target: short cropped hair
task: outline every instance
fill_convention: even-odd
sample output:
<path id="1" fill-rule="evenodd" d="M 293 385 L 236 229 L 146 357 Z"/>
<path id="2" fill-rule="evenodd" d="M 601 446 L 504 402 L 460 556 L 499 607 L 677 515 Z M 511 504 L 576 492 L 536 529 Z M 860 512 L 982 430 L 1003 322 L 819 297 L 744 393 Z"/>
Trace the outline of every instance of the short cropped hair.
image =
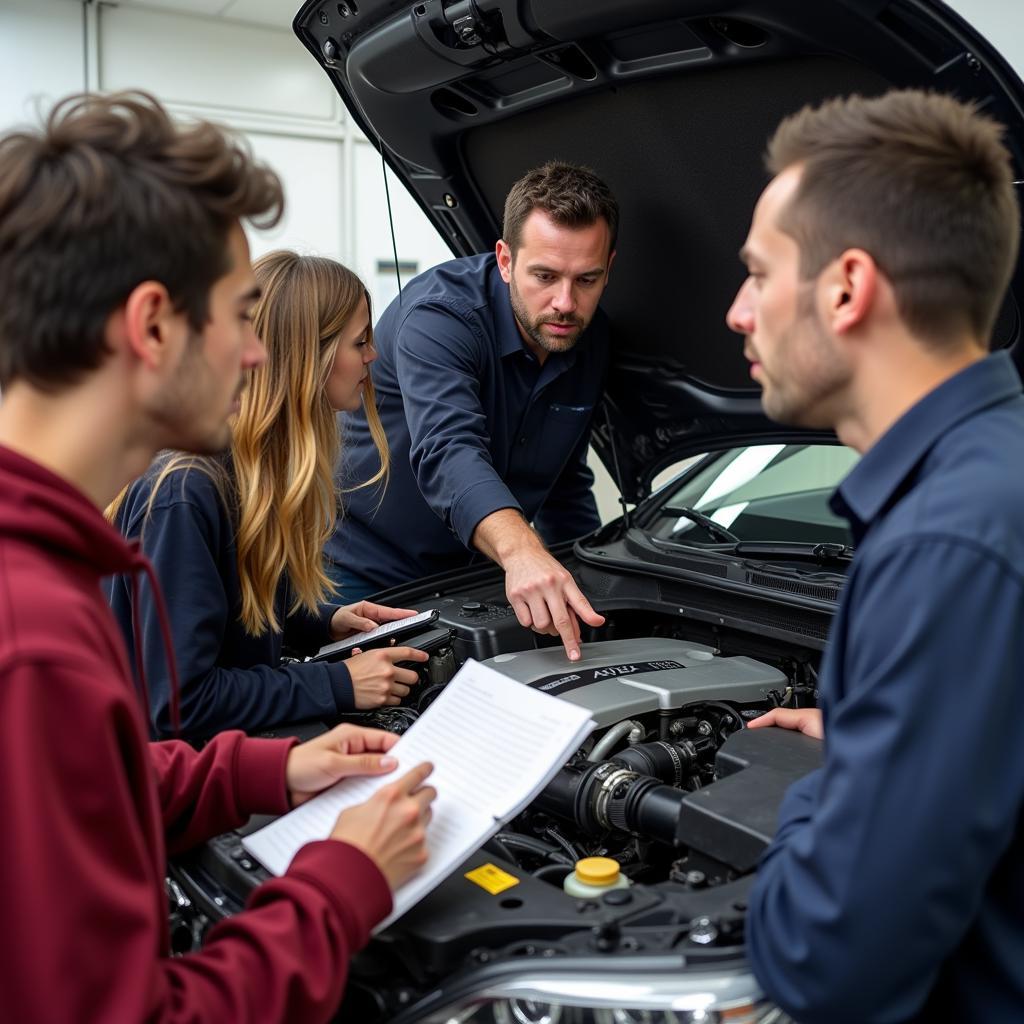
<path id="1" fill-rule="evenodd" d="M 1020 213 L 1015 195 L 1010 155 L 1001 140 L 1004 129 L 973 106 L 945 95 L 904 89 L 875 98 L 851 97 L 831 100 L 815 108 L 807 107 L 783 122 L 770 142 L 765 162 L 773 175 L 797 164 L 803 168 L 798 188 L 778 219 L 777 226 L 796 240 L 800 249 L 801 277 L 811 279 L 849 247 L 867 251 L 891 283 L 903 322 L 923 342 L 941 345 L 967 329 L 988 344 L 1016 260 L 1020 230 Z"/>
<path id="2" fill-rule="evenodd" d="M 610 250 L 614 250 L 617 236 L 619 213 L 618 203 L 608 186 L 589 168 L 556 161 L 550 161 L 530 171 L 511 186 L 505 202 L 502 237 L 515 257 L 520 244 L 523 226 L 529 215 L 536 209 L 542 210 L 558 225 L 575 229 L 589 227 L 603 218 L 609 226 L 611 243 Z"/>
<path id="3" fill-rule="evenodd" d="M 255 162 L 243 144 L 207 122 L 177 125 L 156 99 L 142 92 L 107 95 L 75 95 L 58 103 L 40 130 L 11 133 L 0 142 L 0 387 L 20 379 L 49 392 L 73 384 L 100 365 L 106 354 L 105 329 L 109 317 L 141 282 L 152 279 L 165 285 L 173 303 L 196 332 L 207 322 L 209 293 L 213 283 L 230 270 L 228 235 L 232 225 L 243 219 L 271 227 L 284 211 L 282 185 L 273 171 Z"/>

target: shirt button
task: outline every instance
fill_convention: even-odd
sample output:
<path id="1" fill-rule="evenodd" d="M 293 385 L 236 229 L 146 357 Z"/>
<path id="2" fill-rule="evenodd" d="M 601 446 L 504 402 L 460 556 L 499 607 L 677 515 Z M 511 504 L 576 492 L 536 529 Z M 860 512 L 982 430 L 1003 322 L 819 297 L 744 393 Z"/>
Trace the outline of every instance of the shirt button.
<path id="1" fill-rule="evenodd" d="M 519 438 L 519 442 L 517 442 L 521 445 L 525 445 L 527 439 L 525 436 Z"/>

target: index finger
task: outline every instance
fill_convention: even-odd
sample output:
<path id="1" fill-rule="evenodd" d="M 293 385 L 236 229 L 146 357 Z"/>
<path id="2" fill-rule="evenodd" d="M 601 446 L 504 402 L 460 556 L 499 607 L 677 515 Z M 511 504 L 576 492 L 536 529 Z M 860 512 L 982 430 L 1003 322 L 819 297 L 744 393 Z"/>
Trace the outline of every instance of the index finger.
<path id="1" fill-rule="evenodd" d="M 557 630 L 570 661 L 578 660 L 580 656 L 580 642 L 578 621 L 572 607 L 566 604 L 559 593 L 556 600 L 549 596 L 547 602 L 551 617 L 552 623 Z"/>
<path id="2" fill-rule="evenodd" d="M 423 762 L 410 770 L 390 785 L 390 787 L 406 795 L 411 795 L 419 789 L 432 772 L 434 767 L 431 762 Z"/>
<path id="3" fill-rule="evenodd" d="M 388 656 L 393 663 L 410 660 L 417 661 L 425 661 L 429 659 L 429 654 L 417 648 L 405 646 L 397 646 L 385 649 Z"/>
<path id="4" fill-rule="evenodd" d="M 566 598 L 572 609 L 588 624 L 595 627 L 603 625 L 605 621 L 604 616 L 594 610 L 588 600 L 579 589 L 573 580 L 565 585 Z"/>
<path id="5" fill-rule="evenodd" d="M 804 708 L 796 709 L 775 707 L 765 714 L 749 722 L 747 726 L 756 728 L 772 725 L 788 730 L 802 731 L 809 712 L 813 713 L 814 709 Z"/>
<path id="6" fill-rule="evenodd" d="M 772 708 L 771 710 L 747 722 L 747 728 L 758 728 L 765 727 L 776 724 L 779 708 Z"/>
<path id="7" fill-rule="evenodd" d="M 418 614 L 415 609 L 395 608 L 377 604 L 372 602 L 364 601 L 364 613 L 380 622 L 400 620 Z"/>
<path id="8" fill-rule="evenodd" d="M 348 753 L 373 752 L 383 752 L 389 750 L 399 739 L 399 735 L 384 730 L 359 726 L 347 726 L 351 731 L 347 737 L 350 741 Z"/>

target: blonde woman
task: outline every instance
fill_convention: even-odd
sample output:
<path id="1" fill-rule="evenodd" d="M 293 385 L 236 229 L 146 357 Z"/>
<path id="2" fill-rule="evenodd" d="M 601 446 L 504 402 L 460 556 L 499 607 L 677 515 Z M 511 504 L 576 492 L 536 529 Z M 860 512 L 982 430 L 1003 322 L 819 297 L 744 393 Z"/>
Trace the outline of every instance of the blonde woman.
<path id="1" fill-rule="evenodd" d="M 379 470 L 361 486 L 385 485 L 389 451 L 376 413 L 369 367 L 375 357 L 366 290 L 355 274 L 335 261 L 277 250 L 253 265 L 262 293 L 253 310 L 254 325 L 267 350 L 267 362 L 255 370 L 239 398 L 229 451 L 205 457 L 166 453 L 107 510 L 125 536 L 138 539 L 155 566 L 166 595 L 181 680 L 182 735 L 197 740 L 227 728 L 258 729 L 282 723 L 399 703 L 417 677 L 396 662 L 426 660 L 424 653 L 405 646 L 365 652 L 338 663 L 282 663 L 283 649 L 307 653 L 326 643 L 414 612 L 366 602 L 338 607 L 336 591 L 323 570 L 322 549 L 334 526 L 338 502 L 332 475 L 340 452 L 335 412 L 366 406 L 380 459 Z M 112 610 L 144 659 L 153 731 L 157 737 L 170 735 L 170 685 L 156 611 L 145 587 L 135 599 L 125 578 L 114 578 L 108 587 Z"/>

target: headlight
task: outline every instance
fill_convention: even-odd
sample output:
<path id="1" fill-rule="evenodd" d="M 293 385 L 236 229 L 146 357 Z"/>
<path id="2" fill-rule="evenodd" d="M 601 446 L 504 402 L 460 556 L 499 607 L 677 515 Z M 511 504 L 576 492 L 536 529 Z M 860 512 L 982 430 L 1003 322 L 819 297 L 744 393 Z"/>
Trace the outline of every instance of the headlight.
<path id="1" fill-rule="evenodd" d="M 790 1019 L 766 1000 L 752 975 L 746 972 L 634 972 L 618 974 L 568 971 L 548 972 L 520 971 L 417 1019 L 422 1024 L 786 1024 Z"/>

